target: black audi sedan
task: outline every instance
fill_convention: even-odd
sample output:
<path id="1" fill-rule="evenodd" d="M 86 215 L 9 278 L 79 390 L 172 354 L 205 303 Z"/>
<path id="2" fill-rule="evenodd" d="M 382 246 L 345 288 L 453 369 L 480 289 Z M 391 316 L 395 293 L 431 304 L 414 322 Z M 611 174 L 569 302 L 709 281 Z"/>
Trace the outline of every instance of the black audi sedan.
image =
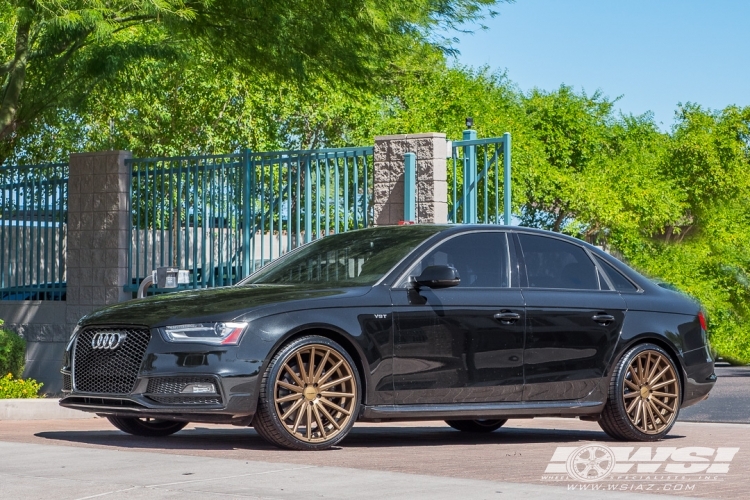
<path id="1" fill-rule="evenodd" d="M 165 436 L 181 430 L 189 421 L 253 426 L 262 437 L 275 445 L 295 449 L 325 449 L 343 440 L 356 421 L 444 420 L 460 432 L 491 432 L 513 417 L 564 416 L 596 421 L 608 435 L 619 440 L 654 441 L 667 435 L 681 409 L 706 398 L 716 379 L 705 319 L 699 305 L 685 296 L 659 286 L 596 247 L 560 234 L 518 227 L 415 225 L 366 229 L 329 236 L 303 246 L 274 261 L 235 286 L 178 292 L 106 307 L 83 318 L 70 339 L 62 371 L 66 393 L 60 405 L 106 416 L 117 428 L 138 436 Z"/>

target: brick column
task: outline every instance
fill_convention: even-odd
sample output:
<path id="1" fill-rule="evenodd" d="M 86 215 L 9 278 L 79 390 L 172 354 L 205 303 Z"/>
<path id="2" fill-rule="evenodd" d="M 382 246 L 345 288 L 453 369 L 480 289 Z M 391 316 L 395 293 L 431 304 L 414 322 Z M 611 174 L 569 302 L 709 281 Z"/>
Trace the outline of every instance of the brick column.
<path id="1" fill-rule="evenodd" d="M 442 133 L 421 133 L 384 136 L 376 136 L 374 150 L 374 225 L 393 225 L 404 219 L 404 153 L 411 152 L 416 154 L 417 164 L 416 223 L 446 223 L 448 216 L 446 163 L 447 151 L 446 135 Z"/>
<path id="2" fill-rule="evenodd" d="M 132 153 L 124 151 L 107 151 L 92 153 L 71 154 L 69 168 L 67 255 L 67 322 L 71 327 L 84 315 L 103 306 L 127 300 L 132 296 L 122 291 L 127 279 L 128 258 L 127 254 L 131 223 L 129 209 L 129 171 L 124 162 Z"/>

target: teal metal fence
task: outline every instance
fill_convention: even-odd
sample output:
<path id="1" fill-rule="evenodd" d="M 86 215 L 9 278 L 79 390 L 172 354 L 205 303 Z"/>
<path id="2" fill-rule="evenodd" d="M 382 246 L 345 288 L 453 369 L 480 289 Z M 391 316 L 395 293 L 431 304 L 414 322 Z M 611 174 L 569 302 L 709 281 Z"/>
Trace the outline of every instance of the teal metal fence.
<path id="1" fill-rule="evenodd" d="M 463 141 L 453 141 L 452 156 L 449 160 L 448 174 L 449 178 L 449 217 L 451 222 L 462 223 L 507 224 L 511 224 L 511 136 L 506 132 L 503 137 L 478 139 L 475 130 L 464 131 Z"/>
<path id="2" fill-rule="evenodd" d="M 44 165 L 12 166 L 0 167 L 0 300 L 65 300 L 66 253 L 65 248 L 67 219 L 68 164 L 46 164 Z"/>
<path id="3" fill-rule="evenodd" d="M 233 284 L 265 264 L 302 244 L 324 236 L 370 225 L 373 178 L 372 165 L 373 147 L 255 153 L 249 151 L 226 155 L 141 159 L 129 160 L 132 178 L 130 203 L 133 225 L 129 254 L 130 271 L 127 290 L 136 291 L 139 283 L 150 271 L 160 266 L 173 266 L 192 271 L 192 288 Z"/>
<path id="4" fill-rule="evenodd" d="M 373 174 L 373 147 L 349 148 L 257 153 L 247 150 L 233 154 L 141 159 L 128 160 L 131 173 L 130 207 L 132 218 L 127 291 L 135 292 L 141 280 L 157 266 L 173 266 L 192 271 L 191 287 L 231 285 L 274 259 L 307 242 L 332 234 L 372 225 Z M 68 168 L 66 164 L 0 167 L 0 300 L 65 300 Z M 448 170 L 450 221 L 458 223 L 510 223 L 510 134 L 499 138 L 477 139 L 474 130 L 465 132 L 463 140 L 454 142 Z M 414 204 L 405 203 L 405 220 L 413 220 Z M 416 162 L 412 157 L 408 170 L 415 184 Z"/>

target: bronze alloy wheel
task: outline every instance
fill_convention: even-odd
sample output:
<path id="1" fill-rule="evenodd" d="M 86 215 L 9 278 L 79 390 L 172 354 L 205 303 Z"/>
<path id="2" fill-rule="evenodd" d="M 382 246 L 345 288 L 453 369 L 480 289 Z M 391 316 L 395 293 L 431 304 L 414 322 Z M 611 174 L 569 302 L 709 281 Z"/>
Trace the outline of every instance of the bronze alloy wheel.
<path id="1" fill-rule="evenodd" d="M 260 435 L 272 443 L 285 448 L 302 449 L 322 449 L 330 447 L 345 437 L 355 422 L 359 408 L 359 376 L 352 359 L 340 345 L 325 337 L 309 336 L 297 339 L 283 347 L 272 360 L 264 377 L 260 405 L 253 424 Z"/>
<path id="2" fill-rule="evenodd" d="M 645 434 L 658 434 L 668 428 L 675 418 L 678 410 L 679 396 L 679 385 L 678 378 L 671 360 L 659 351 L 645 350 L 636 355 L 629 364 L 627 373 L 623 380 L 622 393 L 627 414 L 632 424 Z"/>
<path id="3" fill-rule="evenodd" d="M 623 355 L 616 365 L 609 384 L 608 399 L 598 420 L 599 425 L 609 435 L 618 440 L 641 441 L 656 441 L 662 439 L 669 431 L 676 421 L 681 402 L 681 382 L 677 366 L 671 357 L 662 347 L 648 343 L 635 345 Z"/>
<path id="4" fill-rule="evenodd" d="M 323 344 L 313 344 L 302 347 L 291 354 L 285 361 L 275 380 L 274 401 L 276 412 L 288 432 L 298 439 L 311 443 L 323 442 L 333 438 L 347 425 L 352 416 L 357 399 L 357 391 L 354 382 L 353 367 L 335 350 Z"/>

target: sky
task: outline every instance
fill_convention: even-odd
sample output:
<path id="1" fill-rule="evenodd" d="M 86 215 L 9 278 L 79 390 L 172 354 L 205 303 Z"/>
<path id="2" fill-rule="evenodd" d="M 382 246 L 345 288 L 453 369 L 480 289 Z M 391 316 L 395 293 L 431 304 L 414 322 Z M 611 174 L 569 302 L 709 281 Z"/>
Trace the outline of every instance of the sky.
<path id="1" fill-rule="evenodd" d="M 500 15 L 483 20 L 488 29 L 470 34 L 458 34 L 460 54 L 455 63 L 476 67 L 487 65 L 494 70 L 507 71 L 507 77 L 525 92 L 534 88 L 554 90 L 564 83 L 589 94 L 598 90 L 611 99 L 622 96 L 617 105 L 623 113 L 639 115 L 651 111 L 657 124 L 665 131 L 671 130 L 678 103 L 693 102 L 712 109 L 722 109 L 728 105 L 750 106 L 750 0 L 618 0 L 517 0 L 512 4 L 500 4 L 495 9 Z"/>

